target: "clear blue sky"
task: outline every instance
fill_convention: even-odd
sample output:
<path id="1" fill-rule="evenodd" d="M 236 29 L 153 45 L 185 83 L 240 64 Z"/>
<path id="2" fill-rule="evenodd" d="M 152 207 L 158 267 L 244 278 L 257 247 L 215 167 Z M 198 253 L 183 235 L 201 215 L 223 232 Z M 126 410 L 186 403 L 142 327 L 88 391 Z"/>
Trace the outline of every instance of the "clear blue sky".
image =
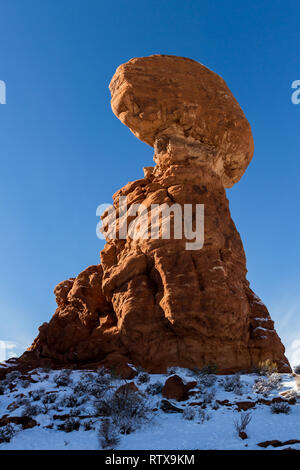
<path id="1" fill-rule="evenodd" d="M 236 96 L 252 126 L 255 142 L 255 156 L 242 180 L 228 192 L 232 215 L 243 240 L 248 262 L 248 277 L 254 289 L 267 305 L 291 357 L 291 343 L 300 339 L 299 242 L 300 159 L 299 152 L 300 107 L 291 103 L 291 82 L 300 78 L 299 41 L 300 5 L 298 1 L 283 1 L 141 0 L 137 1 L 67 0 L 1 0 L 0 57 L 0 78 L 7 84 L 7 105 L 0 105 L 1 145 L 0 187 L 1 221 L 0 243 L 1 249 L 0 278 L 0 340 L 16 342 L 18 353 L 33 340 L 40 324 L 50 319 L 55 309 L 53 289 L 58 282 L 75 275 L 89 265 L 98 263 L 103 242 L 97 239 L 95 233 L 97 204 L 111 202 L 111 195 L 126 183 L 142 176 L 142 166 L 152 165 L 152 149 L 135 138 L 111 112 L 108 85 L 117 66 L 133 57 L 159 53 L 186 56 L 201 62 L 222 76 Z"/>

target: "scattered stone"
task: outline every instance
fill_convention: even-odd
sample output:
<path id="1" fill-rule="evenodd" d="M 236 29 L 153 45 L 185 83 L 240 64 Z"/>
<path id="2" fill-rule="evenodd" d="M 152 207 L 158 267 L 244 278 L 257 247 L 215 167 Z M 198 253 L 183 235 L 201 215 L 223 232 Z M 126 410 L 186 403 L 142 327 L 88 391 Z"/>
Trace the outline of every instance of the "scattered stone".
<path id="1" fill-rule="evenodd" d="M 183 380 L 177 375 L 173 375 L 167 379 L 164 386 L 162 390 L 162 395 L 166 398 L 170 399 L 174 399 L 178 401 L 183 401 L 188 399 L 189 395 L 188 393 L 190 389 L 194 388 L 198 382 L 193 381 L 186 384 L 184 384 Z"/>
<path id="2" fill-rule="evenodd" d="M 119 394 L 124 392 L 127 391 L 138 392 L 139 390 L 137 386 L 136 386 L 134 382 L 129 382 L 131 383 L 127 383 L 121 386 L 116 390 L 115 394 Z"/>
<path id="3" fill-rule="evenodd" d="M 25 429 L 29 429 L 40 425 L 34 419 L 26 416 L 21 417 L 4 415 L 0 420 L 0 427 L 4 426 L 8 424 L 12 424 L 21 425 L 23 430 Z"/>
<path id="4" fill-rule="evenodd" d="M 279 447 L 287 445 L 297 444 L 300 443 L 300 440 L 296 439 L 290 439 L 292 440 L 284 441 L 274 440 L 266 441 L 256 444 L 261 447 L 266 448 L 270 446 L 275 447 Z"/>
<path id="5" fill-rule="evenodd" d="M 237 407 L 237 411 L 246 411 L 250 409 L 255 407 L 256 403 L 257 402 L 247 401 L 243 401 L 241 402 L 237 402 L 235 403 Z"/>
<path id="6" fill-rule="evenodd" d="M 181 408 L 179 408 L 174 405 L 167 400 L 162 400 L 161 403 L 161 407 L 160 405 L 161 410 L 165 412 L 166 413 L 183 413 L 183 409 Z"/>

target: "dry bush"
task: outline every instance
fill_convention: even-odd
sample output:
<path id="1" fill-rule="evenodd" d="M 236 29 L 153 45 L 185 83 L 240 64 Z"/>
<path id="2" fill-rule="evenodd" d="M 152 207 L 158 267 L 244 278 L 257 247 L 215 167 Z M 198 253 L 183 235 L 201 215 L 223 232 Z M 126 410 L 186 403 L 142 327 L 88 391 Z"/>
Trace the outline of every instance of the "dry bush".
<path id="1" fill-rule="evenodd" d="M 33 404 L 29 402 L 29 403 L 26 404 L 22 414 L 23 417 L 29 417 L 31 418 L 43 413 L 44 409 L 39 405 L 37 404 Z"/>
<path id="2" fill-rule="evenodd" d="M 157 395 L 161 393 L 163 388 L 163 384 L 160 382 L 158 381 L 154 383 L 148 385 L 145 391 L 150 395 Z"/>
<path id="3" fill-rule="evenodd" d="M 240 374 L 236 374 L 232 376 L 227 376 L 223 379 L 221 383 L 223 387 L 226 392 L 233 392 L 238 395 L 242 395 L 243 391 L 243 384 L 241 381 Z"/>
<path id="4" fill-rule="evenodd" d="M 107 393 L 103 399 L 98 400 L 95 404 L 96 414 L 104 416 L 111 417 L 112 423 L 118 427 L 121 433 L 128 434 L 134 431 L 144 422 L 150 419 L 149 413 L 150 409 L 145 396 L 137 392 L 131 390 L 127 387 L 114 393 Z"/>
<path id="5" fill-rule="evenodd" d="M 288 403 L 281 402 L 277 403 L 276 402 L 271 405 L 271 412 L 274 414 L 289 414 L 291 410 L 291 408 Z"/>
<path id="6" fill-rule="evenodd" d="M 281 376 L 277 373 L 273 373 L 266 378 L 260 378 L 255 380 L 253 387 L 253 392 L 264 396 L 268 396 L 271 391 L 275 389 L 280 387 L 281 380 Z"/>
<path id="7" fill-rule="evenodd" d="M 67 386 L 71 384 L 72 383 L 71 376 L 70 378 L 72 370 L 66 369 L 65 370 L 61 370 L 58 374 L 55 375 L 54 380 L 57 386 Z"/>
<path id="8" fill-rule="evenodd" d="M 168 369 L 167 367 L 167 371 L 166 375 L 170 376 L 176 374 L 177 372 L 177 368 L 175 367 L 169 367 Z"/>
<path id="9" fill-rule="evenodd" d="M 191 421 L 192 420 L 194 420 L 196 413 L 194 408 L 190 406 L 187 406 L 184 410 L 182 414 L 183 419 Z"/>
<path id="10" fill-rule="evenodd" d="M 60 398 L 59 404 L 61 407 L 74 408 L 82 405 L 84 401 L 82 398 L 83 397 L 78 397 L 78 396 L 74 394 L 68 395 L 67 394 Z"/>
<path id="11" fill-rule="evenodd" d="M 0 428 L 0 443 L 8 443 L 16 433 L 16 430 L 13 425 L 9 423 L 9 424 L 6 425 Z"/>
<path id="12" fill-rule="evenodd" d="M 148 383 L 150 381 L 150 377 L 148 373 L 147 372 L 143 372 L 139 374 L 138 379 L 138 383 L 141 384 Z"/>
<path id="13" fill-rule="evenodd" d="M 42 402 L 46 405 L 47 404 L 51 404 L 55 403 L 55 402 L 57 398 L 57 394 L 55 393 L 46 393 L 43 398 Z"/>
<path id="14" fill-rule="evenodd" d="M 247 427 L 250 422 L 252 418 L 251 414 L 249 413 L 242 412 L 239 418 L 235 419 L 234 422 L 234 426 L 238 435 L 240 435 L 240 433 L 245 432 Z"/>
<path id="15" fill-rule="evenodd" d="M 85 431 L 94 430 L 93 422 L 92 420 L 89 420 L 85 421 L 83 425 L 85 430 Z"/>
<path id="16" fill-rule="evenodd" d="M 32 400 L 35 401 L 39 401 L 45 393 L 45 389 L 44 388 L 41 388 L 34 390 L 31 392 L 29 392 L 29 396 L 30 395 Z"/>
<path id="17" fill-rule="evenodd" d="M 209 390 L 211 391 L 206 391 L 201 397 L 202 399 L 205 404 L 209 404 L 213 402 L 214 399 L 216 394 L 216 390 L 214 389 Z"/>
<path id="18" fill-rule="evenodd" d="M 270 375 L 278 372 L 278 368 L 277 364 L 269 359 L 268 359 L 264 361 L 260 361 L 258 365 L 255 369 L 257 369 L 255 371 L 261 375 Z"/>
<path id="19" fill-rule="evenodd" d="M 74 417 L 69 417 L 71 418 L 67 418 L 63 424 L 59 426 L 59 429 L 64 431 L 67 432 L 78 431 L 80 427 L 80 421 L 79 419 Z"/>
<path id="20" fill-rule="evenodd" d="M 203 409 L 200 408 L 198 412 L 198 417 L 201 424 L 202 424 L 206 421 L 210 420 L 211 416 Z"/>
<path id="21" fill-rule="evenodd" d="M 109 418 L 105 418 L 102 422 L 98 432 L 99 443 L 100 443 L 102 449 L 107 449 L 112 450 L 116 448 L 120 441 L 119 432 L 117 426 L 113 424 Z"/>

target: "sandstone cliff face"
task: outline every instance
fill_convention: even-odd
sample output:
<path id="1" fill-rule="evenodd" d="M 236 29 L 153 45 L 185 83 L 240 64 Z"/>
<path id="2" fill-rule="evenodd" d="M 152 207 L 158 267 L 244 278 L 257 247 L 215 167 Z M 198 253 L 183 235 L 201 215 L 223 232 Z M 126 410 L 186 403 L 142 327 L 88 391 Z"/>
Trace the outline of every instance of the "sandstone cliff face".
<path id="1" fill-rule="evenodd" d="M 146 58 L 134 59 L 119 67 L 110 85 L 113 111 L 140 139 L 153 146 L 155 166 L 144 169 L 144 178 L 128 184 L 113 196 L 117 217 L 113 222 L 105 215 L 103 220 L 107 243 L 101 254 L 101 264 L 89 267 L 75 278 L 60 283 L 55 289 L 58 307 L 51 321 L 41 326 L 39 335 L 29 350 L 38 358 L 47 357 L 64 363 L 100 362 L 112 366 L 129 363 L 141 366 L 152 372 L 162 372 L 169 366 L 198 367 L 213 363 L 217 364 L 220 372 L 249 370 L 261 360 L 270 359 L 277 362 L 280 370 L 288 372 L 290 368 L 281 343 L 267 309 L 252 291 L 246 278 L 246 261 L 241 239 L 231 218 L 225 189 L 240 179 L 253 155 L 253 141 L 250 127 L 241 109 L 223 80 L 202 65 L 189 59 L 170 56 L 151 56 Z M 191 204 L 194 224 L 196 203 L 204 205 L 204 245 L 187 249 L 188 236 L 176 239 L 172 230 L 170 239 L 162 239 L 161 219 L 156 220 L 157 238 L 135 236 L 144 230 L 140 215 L 133 210 L 135 204 L 143 204 L 144 209 L 150 209 L 153 204 L 170 206 L 177 204 L 184 209 L 186 205 Z M 124 221 L 136 222 L 135 229 L 123 239 L 118 238 L 124 225 Z M 109 236 L 113 225 L 116 230 L 115 237 Z M 171 213 L 169 220 L 175 226 L 175 216 Z M 127 207 L 122 206 L 125 196 Z"/>

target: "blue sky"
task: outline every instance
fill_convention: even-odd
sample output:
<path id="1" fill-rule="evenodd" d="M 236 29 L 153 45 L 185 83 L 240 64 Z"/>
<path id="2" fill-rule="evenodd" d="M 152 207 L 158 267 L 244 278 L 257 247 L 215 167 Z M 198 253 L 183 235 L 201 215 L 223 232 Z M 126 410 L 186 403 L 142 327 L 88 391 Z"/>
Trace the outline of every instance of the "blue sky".
<path id="1" fill-rule="evenodd" d="M 7 105 L 0 105 L 1 145 L 0 197 L 1 213 L 0 250 L 0 340 L 18 343 L 15 349 L 18 354 L 36 335 L 39 324 L 50 319 L 55 309 L 53 289 L 58 282 L 75 275 L 89 265 L 98 263 L 103 242 L 96 238 L 96 206 L 111 201 L 111 195 L 128 182 L 142 176 L 142 167 L 152 164 L 152 149 L 135 138 L 111 112 L 108 85 L 117 66 L 133 57 L 162 53 L 189 57 L 201 62 L 223 77 L 241 105 L 252 126 L 255 143 L 255 152 L 253 160 L 241 181 L 227 192 L 233 218 L 243 240 L 248 262 L 248 276 L 253 288 L 267 305 L 291 357 L 300 351 L 299 232 L 300 169 L 299 148 L 300 107 L 291 103 L 291 83 L 300 78 L 299 61 L 299 36 L 300 4 L 296 1 L 228 1 L 117 0 L 110 2 L 99 0 L 13 0 L 1 0 L 0 57 L 0 79 L 7 83 Z"/>

